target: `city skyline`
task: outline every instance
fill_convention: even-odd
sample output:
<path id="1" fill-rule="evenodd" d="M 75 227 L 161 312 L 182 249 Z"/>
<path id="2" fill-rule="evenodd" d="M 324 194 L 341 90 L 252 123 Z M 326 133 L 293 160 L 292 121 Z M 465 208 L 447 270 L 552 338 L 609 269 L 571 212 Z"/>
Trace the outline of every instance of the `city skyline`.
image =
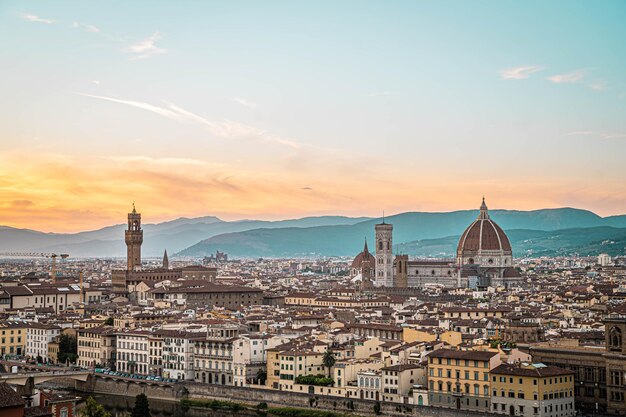
<path id="1" fill-rule="evenodd" d="M 73 232 L 117 224 L 135 200 L 151 223 L 181 217 L 213 215 L 229 220 L 249 218 L 274 220 L 319 215 L 378 216 L 408 211 L 448 211 L 477 208 L 485 194 L 491 208 L 528 210 L 561 207 L 585 208 L 603 216 L 624 214 L 626 173 L 622 155 L 626 149 L 626 27 L 626 6 L 621 2 L 604 2 L 591 8 L 584 3 L 565 2 L 483 3 L 366 3 L 205 2 L 178 4 L 145 2 L 72 5 L 66 2 L 6 2 L 0 4 L 0 37 L 4 45 L 0 65 L 0 213 L 1 225 L 59 232 Z"/>

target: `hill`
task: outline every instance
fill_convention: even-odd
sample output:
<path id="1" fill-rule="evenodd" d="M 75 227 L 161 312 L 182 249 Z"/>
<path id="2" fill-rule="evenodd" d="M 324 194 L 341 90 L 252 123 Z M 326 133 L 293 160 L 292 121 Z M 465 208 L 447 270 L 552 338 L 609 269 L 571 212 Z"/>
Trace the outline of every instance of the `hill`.
<path id="1" fill-rule="evenodd" d="M 183 218 L 156 224 L 144 224 L 144 241 L 141 254 L 146 257 L 161 256 L 166 248 L 170 254 L 177 252 L 201 240 L 220 234 L 262 228 L 299 227 L 351 224 L 363 221 L 368 218 L 352 218 L 340 216 L 326 216 L 276 221 L 266 221 L 250 220 L 227 222 L 211 216 L 196 218 Z M 124 239 L 125 223 L 96 230 L 70 234 L 46 233 L 32 230 L 7 227 L 0 227 L 0 252 L 45 252 L 68 253 L 73 257 L 120 257 L 126 254 Z"/>
<path id="2" fill-rule="evenodd" d="M 183 256 L 203 256 L 218 250 L 225 251 L 232 256 L 246 257 L 337 256 L 353 256 L 361 250 L 365 237 L 372 243 L 374 236 L 374 226 L 381 219 L 371 219 L 354 224 L 300 228 L 256 229 L 233 233 L 220 234 L 204 240 L 180 252 Z M 476 217 L 479 211 L 469 210 L 444 213 L 404 213 L 389 217 L 386 221 L 394 225 L 394 244 L 403 251 L 403 244 L 413 244 L 408 246 L 405 253 L 424 256 L 448 256 L 454 251 L 458 237 Z M 526 230 L 521 236 L 535 236 L 535 231 L 552 232 L 573 229 L 597 229 L 598 234 L 607 233 L 606 238 L 611 239 L 613 229 L 603 223 L 622 225 L 617 229 L 626 227 L 626 216 L 616 216 L 606 219 L 588 211 L 569 208 L 528 211 L 490 210 L 490 216 L 507 231 Z M 581 249 L 584 241 L 577 235 L 550 233 L 545 236 L 544 247 L 532 241 L 525 245 L 520 245 L 515 255 L 535 250 L 557 250 L 547 245 L 548 239 L 555 239 L 555 246 L 561 244 L 560 239 L 573 239 L 571 245 L 566 240 L 562 243 L 568 248 L 578 242 Z M 603 236 L 592 234 L 599 239 Z"/>

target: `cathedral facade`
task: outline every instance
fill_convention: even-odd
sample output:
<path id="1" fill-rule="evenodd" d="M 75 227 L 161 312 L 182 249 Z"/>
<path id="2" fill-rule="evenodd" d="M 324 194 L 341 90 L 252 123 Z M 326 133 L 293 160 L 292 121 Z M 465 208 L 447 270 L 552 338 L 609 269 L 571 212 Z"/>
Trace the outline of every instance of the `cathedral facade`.
<path id="1" fill-rule="evenodd" d="M 376 251 L 374 256 L 367 252 L 367 259 L 375 261 L 373 285 L 383 287 L 410 287 L 423 288 L 429 286 L 438 286 L 446 288 L 485 288 L 491 286 L 503 286 L 507 288 L 520 284 L 521 276 L 514 268 L 510 241 L 502 229 L 490 218 L 484 198 L 478 216 L 462 234 L 458 244 L 455 259 L 409 259 L 408 255 L 392 255 L 393 225 L 383 222 L 375 226 Z M 362 251 L 353 262 L 352 275 L 357 276 L 360 264 L 356 259 L 363 259 L 366 255 Z"/>

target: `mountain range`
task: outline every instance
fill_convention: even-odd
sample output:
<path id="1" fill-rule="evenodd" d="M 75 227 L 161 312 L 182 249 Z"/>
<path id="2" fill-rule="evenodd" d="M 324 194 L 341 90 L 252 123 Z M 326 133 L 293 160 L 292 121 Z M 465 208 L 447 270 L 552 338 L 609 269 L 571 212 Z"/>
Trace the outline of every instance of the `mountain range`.
<path id="1" fill-rule="evenodd" d="M 156 224 L 144 224 L 144 242 L 141 250 L 144 257 L 161 256 L 165 248 L 171 254 L 199 257 L 221 250 L 235 257 L 352 256 L 362 250 L 364 238 L 373 243 L 374 227 L 381 219 L 362 217 L 325 216 L 276 221 L 247 220 L 225 221 L 213 216 L 195 218 L 182 218 Z M 490 215 L 507 233 L 512 243 L 515 257 L 527 254 L 548 255 L 580 253 L 594 255 L 598 253 L 623 254 L 626 243 L 626 215 L 601 217 L 590 211 L 570 208 L 560 208 L 529 211 L 491 210 Z M 50 233 L 0 226 L 0 252 L 44 252 L 69 253 L 71 257 L 125 257 L 124 229 L 126 225 L 120 224 L 92 231 L 68 234 Z M 441 213 L 409 212 L 387 217 L 385 221 L 394 225 L 394 243 L 396 252 L 422 256 L 452 256 L 460 234 L 478 215 L 477 209 Z"/>

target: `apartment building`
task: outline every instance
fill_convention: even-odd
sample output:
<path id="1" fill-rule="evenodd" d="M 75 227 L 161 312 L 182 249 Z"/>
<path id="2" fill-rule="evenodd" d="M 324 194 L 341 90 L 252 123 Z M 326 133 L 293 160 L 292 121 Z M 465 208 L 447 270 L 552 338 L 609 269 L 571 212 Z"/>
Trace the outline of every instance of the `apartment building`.
<path id="1" fill-rule="evenodd" d="M 178 380 L 193 380 L 195 375 L 194 370 L 194 355 L 195 343 L 203 341 L 203 333 L 192 333 L 179 330 L 160 330 L 162 338 L 162 371 L 163 377 Z"/>
<path id="2" fill-rule="evenodd" d="M 26 335 L 25 355 L 34 358 L 40 358 L 44 362 L 48 362 L 49 358 L 48 344 L 54 340 L 61 332 L 61 328 L 55 325 L 40 323 L 31 323 L 27 330 Z"/>
<path id="3" fill-rule="evenodd" d="M 208 326 L 205 338 L 196 340 L 194 352 L 196 369 L 195 378 L 196 382 L 204 382 L 225 385 L 233 385 L 233 344 L 237 340 L 239 333 L 239 329 L 238 324 L 222 323 Z"/>
<path id="4" fill-rule="evenodd" d="M 110 326 L 99 326 L 80 329 L 77 332 L 77 341 L 78 365 L 86 368 L 101 367 L 107 367 L 112 368 L 116 366 L 116 356 L 117 350 L 115 329 Z"/>
<path id="5" fill-rule="evenodd" d="M 116 369 L 121 372 L 126 372 L 132 374 L 140 374 L 147 375 L 149 367 L 148 359 L 149 353 L 149 337 L 152 332 L 145 330 L 128 330 L 117 333 L 116 346 L 117 351 L 116 364 Z"/>
<path id="6" fill-rule="evenodd" d="M 574 371 L 552 366 L 547 366 L 543 364 L 534 364 L 520 363 L 518 364 L 502 364 L 491 371 L 492 413 L 505 414 L 513 416 L 536 417 L 566 417 L 575 415 L 574 396 Z"/>
<path id="7" fill-rule="evenodd" d="M 10 321 L 0 323 L 0 356 L 10 355 L 11 356 L 20 356 L 24 355 L 28 325 L 28 324 L 20 322 Z"/>
<path id="8" fill-rule="evenodd" d="M 500 357 L 499 352 L 466 350 L 438 349 L 428 354 L 428 368 L 429 404 L 434 406 L 481 412 L 489 412 L 491 397 L 489 372 L 500 364 Z"/>

